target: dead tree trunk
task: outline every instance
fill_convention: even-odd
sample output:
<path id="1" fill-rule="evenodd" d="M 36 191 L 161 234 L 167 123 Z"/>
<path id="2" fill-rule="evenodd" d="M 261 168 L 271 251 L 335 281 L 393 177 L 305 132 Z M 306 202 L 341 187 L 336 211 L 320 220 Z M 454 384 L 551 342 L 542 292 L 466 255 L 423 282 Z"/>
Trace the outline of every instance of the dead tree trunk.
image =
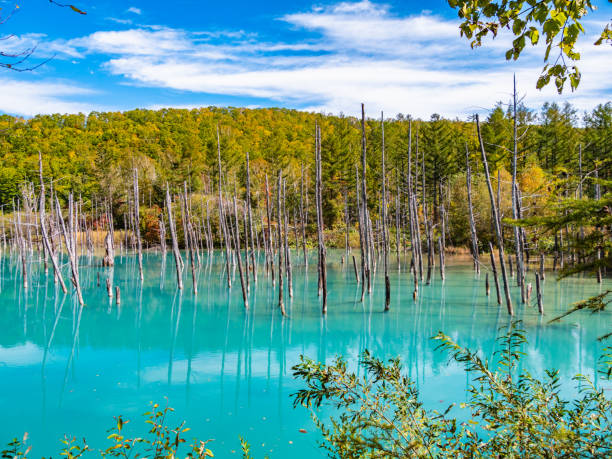
<path id="1" fill-rule="evenodd" d="M 139 205 L 139 197 L 138 176 L 138 172 L 135 167 L 133 176 L 134 188 L 134 232 L 136 237 L 136 241 L 138 254 L 138 260 L 139 276 L 142 282 L 144 278 L 143 276 L 142 255 L 142 244 L 140 232 Z"/>
<path id="2" fill-rule="evenodd" d="M 257 282 L 257 269 L 255 255 L 255 246 L 253 224 L 251 199 L 250 178 L 250 171 L 249 154 L 247 151 L 246 156 L 246 198 L 247 214 L 249 230 L 250 244 L 250 256 L 252 271 L 253 279 L 256 284 Z M 247 269 L 247 279 L 249 275 L 249 273 Z"/>
<path id="3" fill-rule="evenodd" d="M 444 248 L 443 237 L 441 234 L 438 239 L 439 252 L 440 272 L 441 280 L 444 281 L 445 279 L 445 270 L 444 263 L 445 265 L 444 256 Z"/>
<path id="4" fill-rule="evenodd" d="M 416 190 L 412 196 L 412 201 L 414 225 L 414 233 L 415 239 L 414 241 L 416 257 L 415 274 L 422 283 L 423 280 L 423 268 L 422 249 L 422 245 L 420 227 L 420 222 L 418 212 L 418 206 L 416 194 Z"/>
<path id="5" fill-rule="evenodd" d="M 170 195 L 168 182 L 166 184 L 166 204 L 168 216 L 170 232 L 171 234 L 173 253 L 176 267 L 177 283 L 178 288 L 182 290 L 183 288 L 182 274 L 183 264 L 179 249 L 178 244 L 174 219 L 172 211 L 172 200 Z"/>
<path id="6" fill-rule="evenodd" d="M 472 255 L 474 263 L 474 269 L 478 275 L 480 271 L 479 253 L 477 233 L 474 219 L 472 198 L 471 191 L 471 170 L 469 158 L 469 151 L 466 141 L 465 145 L 466 153 L 466 182 L 467 190 L 468 210 L 470 229 L 472 248 Z"/>
<path id="7" fill-rule="evenodd" d="M 292 298 L 293 296 L 293 286 L 292 271 L 291 256 L 288 235 L 289 235 L 288 216 L 286 205 L 286 180 L 283 180 L 283 203 L 284 225 L 284 245 L 286 265 L 286 269 L 288 289 L 289 297 Z"/>
<path id="8" fill-rule="evenodd" d="M 509 315 L 513 315 L 513 310 L 506 272 L 505 259 L 501 229 L 501 224 L 491 184 L 488 164 L 480 129 L 479 118 L 476 114 L 476 120 L 478 137 L 487 184 L 490 198 L 494 224 L 498 245 L 498 252 L 504 286 L 504 291 L 506 299 L 507 310 Z"/>
<path id="9" fill-rule="evenodd" d="M 497 270 L 495 260 L 494 252 L 492 243 L 489 240 L 489 245 L 491 264 L 494 280 L 496 289 L 497 299 L 498 304 L 501 304 L 502 302 L 500 287 L 499 283 Z"/>
<path id="10" fill-rule="evenodd" d="M 537 298 L 538 312 L 542 315 L 544 312 L 542 298 L 540 276 L 538 272 L 536 272 L 535 275 Z"/>
<path id="11" fill-rule="evenodd" d="M 428 215 L 428 208 L 426 200 L 426 179 L 424 155 L 423 153 L 421 168 L 422 192 L 422 198 L 423 220 L 424 227 L 426 238 L 428 260 L 427 265 L 427 270 L 426 285 L 429 285 L 431 281 L 432 272 L 434 264 L 435 249 L 433 232 L 434 226 L 433 218 Z M 435 196 L 433 204 L 434 208 L 433 212 L 435 217 Z M 417 208 L 416 215 L 418 215 L 418 204 L 416 207 Z M 418 157 L 418 149 L 417 151 L 417 159 Z M 420 246 L 418 250 L 422 250 Z"/>
<path id="12" fill-rule="evenodd" d="M 104 240 L 105 248 L 105 255 L 103 259 L 103 266 L 111 267 L 114 266 L 114 231 L 111 204 L 107 201 L 105 207 L 107 226 L 107 233 Z"/>
<path id="13" fill-rule="evenodd" d="M 281 247 L 282 236 L 281 225 L 282 218 L 281 195 L 282 173 L 279 169 L 277 183 L 277 230 L 278 252 L 278 273 L 279 293 L 278 302 L 281 313 L 284 317 L 286 314 L 284 305 L 283 292 L 284 288 L 283 283 L 283 251 Z"/>
<path id="14" fill-rule="evenodd" d="M 519 218 L 519 205 L 517 175 L 518 138 L 517 104 L 516 80 L 514 76 L 513 85 L 513 147 L 512 170 L 512 191 L 511 195 L 512 203 L 512 213 L 514 221 Z M 525 304 L 524 268 L 522 258 L 521 241 L 519 227 L 513 224 L 515 248 L 517 276 L 517 283 L 521 290 L 521 302 Z"/>
<path id="15" fill-rule="evenodd" d="M 396 242 L 396 255 L 398 266 L 398 272 L 401 266 L 400 263 L 400 228 L 401 209 L 400 198 L 400 177 L 398 171 L 397 175 L 396 186 L 395 218 L 396 236 L 395 234 Z"/>
<path id="16" fill-rule="evenodd" d="M 21 219 L 21 213 L 18 207 L 15 223 L 15 235 L 17 239 L 17 244 L 20 256 L 21 264 L 22 277 L 22 281 L 23 289 L 26 290 L 28 289 L 28 274 L 26 257 L 26 253 L 27 249 L 25 240 L 23 235 L 23 231 Z"/>
<path id="17" fill-rule="evenodd" d="M 418 279 L 418 257 L 416 249 L 416 239 L 415 218 L 413 204 L 413 192 L 412 169 L 412 129 L 411 120 L 409 120 L 409 134 L 408 157 L 407 187 L 408 201 L 409 226 L 411 249 L 411 266 L 414 278 Z M 418 280 L 415 284 L 415 291 L 413 295 L 414 297 L 418 289 Z"/>
<path id="18" fill-rule="evenodd" d="M 39 167 L 40 189 L 39 215 L 42 237 L 45 249 L 51 259 L 52 264 L 54 269 L 55 277 L 59 282 L 64 294 L 68 292 L 62 276 L 61 270 L 58 265 L 58 261 L 49 241 L 48 231 L 47 231 L 45 215 L 45 190 L 43 178 L 42 154 L 39 151 Z"/>
<path id="19" fill-rule="evenodd" d="M 367 151 L 366 142 L 365 119 L 365 112 L 364 105 L 362 102 L 361 107 L 361 131 L 362 137 L 361 141 L 362 147 L 362 197 L 362 206 L 363 210 L 362 214 L 362 218 L 364 225 L 364 229 L 363 233 L 364 239 L 364 251 L 365 273 L 365 282 L 367 282 L 367 286 L 368 292 L 371 292 L 371 272 L 372 264 L 370 258 L 371 252 L 370 252 L 368 215 L 367 189 L 366 182 L 367 170 L 366 155 Z"/>
<path id="20" fill-rule="evenodd" d="M 183 210 L 185 227 L 183 227 L 186 247 L 190 260 L 190 266 L 192 277 L 192 283 L 194 295 L 197 295 L 198 290 L 197 285 L 197 280 L 194 253 L 196 249 L 195 233 L 192 225 L 187 192 L 187 184 L 184 182 Z"/>
<path id="21" fill-rule="evenodd" d="M 381 111 L 381 122 L 382 144 L 382 224 L 383 259 L 385 283 L 385 305 L 384 310 L 388 312 L 390 304 L 390 282 L 388 272 L 388 252 L 387 229 L 387 213 L 386 190 L 385 152 L 384 121 L 384 116 Z"/>
<path id="22" fill-rule="evenodd" d="M 345 190 L 345 204 L 344 208 L 345 226 L 345 255 L 348 264 L 348 259 L 350 247 L 349 237 L 350 229 L 349 207 L 348 204 L 348 190 Z"/>
<path id="23" fill-rule="evenodd" d="M 600 285 L 602 282 L 602 266 L 600 265 L 600 261 L 602 257 L 602 248 L 600 244 L 597 248 L 597 254 L 596 254 L 598 262 L 597 273 L 596 275 L 597 281 Z M 595 189 L 595 200 L 599 201 L 601 198 L 601 187 L 599 182 L 597 181 L 599 177 L 598 174 L 598 169 L 596 168 L 594 172 L 594 176 L 596 180 Z M 598 167 L 600 166 L 595 166 Z"/>
<path id="24" fill-rule="evenodd" d="M 361 206 L 360 193 L 360 181 L 358 169 L 358 165 L 355 166 L 356 190 L 356 204 L 358 215 L 358 225 L 360 254 L 361 290 L 361 301 L 363 302 L 365 291 L 365 258 L 364 247 L 363 224 L 363 214 Z M 359 285 L 359 277 L 357 282 Z"/>
<path id="25" fill-rule="evenodd" d="M 113 297 L 113 293 L 111 280 L 110 277 L 107 277 L 106 282 L 107 294 L 109 298 L 109 299 Z"/>
<path id="26" fill-rule="evenodd" d="M 273 250 L 272 232 L 271 225 L 271 220 L 270 195 L 269 184 L 268 180 L 268 176 L 266 173 L 265 180 L 265 191 L 266 201 L 267 223 L 268 252 L 266 255 L 268 262 L 268 266 L 269 272 L 272 278 L 273 286 L 275 283 L 274 265 Z"/>
<path id="27" fill-rule="evenodd" d="M 421 195 L 423 212 L 423 224 L 426 232 L 431 233 L 432 255 L 432 265 L 433 263 L 433 253 L 435 250 L 433 247 L 433 223 L 429 217 L 428 219 L 426 197 L 426 179 L 425 168 L 424 151 L 421 155 L 421 171 L 422 191 Z M 419 275 L 422 283 L 423 277 L 422 245 L 421 240 L 418 207 L 418 202 L 416 194 L 416 186 L 415 184 L 414 201 L 417 237 L 418 243 L 417 247 L 419 260 Z M 417 130 L 416 144 L 415 167 L 415 175 L 418 176 L 418 168 L 417 164 L 419 156 L 419 136 Z"/>
<path id="28" fill-rule="evenodd" d="M 250 247 L 249 240 L 249 228 L 248 223 L 247 212 L 245 207 L 242 218 L 244 224 L 244 228 L 245 254 L 245 279 L 246 283 L 247 293 L 248 295 L 250 292 L 250 271 L 249 248 Z M 246 208 L 246 200 L 245 200 L 244 204 Z M 236 184 L 235 186 L 235 195 L 236 193 Z"/>
<path id="29" fill-rule="evenodd" d="M 239 273 L 241 284 L 242 295 L 245 309 L 249 309 L 249 305 L 245 275 L 243 269 L 241 256 L 240 237 L 240 231 L 238 215 L 238 211 L 236 199 L 236 189 L 234 189 L 233 203 L 234 207 L 234 219 L 235 223 L 234 242 L 234 248 L 238 263 Z M 248 273 L 245 274 L 248 276 Z M 246 230 L 245 233 L 246 236 Z"/>
<path id="30" fill-rule="evenodd" d="M 208 243 L 209 257 L 211 256 L 214 250 L 214 244 L 210 220 L 210 215 L 209 202 L 207 199 L 206 204 L 206 228 Z"/>
<path id="31" fill-rule="evenodd" d="M 443 198 L 442 189 L 440 189 L 440 213 L 441 217 L 440 224 L 441 224 L 439 241 L 439 248 L 440 270 L 441 280 L 444 281 L 445 279 L 445 250 L 446 218 L 446 212 L 445 207 L 443 203 Z"/>
<path id="32" fill-rule="evenodd" d="M 321 140 L 320 127 L 316 126 L 316 164 L 317 172 L 316 179 L 317 211 L 317 222 L 318 232 L 319 254 L 320 279 L 322 290 L 322 314 L 326 314 L 327 310 L 327 288 L 326 265 L 326 251 L 324 239 L 323 214 L 322 201 L 322 181 L 321 177 L 322 173 L 321 166 Z"/>
<path id="33" fill-rule="evenodd" d="M 302 246 L 303 256 L 305 268 L 306 270 L 308 267 L 308 262 L 306 244 L 306 233 L 305 229 L 306 221 L 305 223 L 304 202 L 304 167 L 302 162 L 301 169 L 301 175 L 300 198 L 300 218 L 301 224 Z"/>
<path id="34" fill-rule="evenodd" d="M 163 215 L 163 213 L 160 213 L 159 220 L 159 230 L 160 246 L 162 254 L 164 257 L 167 249 L 166 242 L 166 232 L 165 223 Z"/>
<path id="35" fill-rule="evenodd" d="M 219 224 L 225 248 L 226 262 L 226 268 L 228 288 L 231 289 L 230 255 L 229 240 L 223 208 L 222 193 L 222 182 L 223 184 L 222 175 L 219 129 L 217 124 L 217 142 L 218 164 L 218 175 L 219 179 L 218 184 L 218 202 Z"/>
<path id="36" fill-rule="evenodd" d="M 77 293 L 77 298 L 81 307 L 84 303 L 81 290 L 79 277 L 78 260 L 76 249 L 76 231 L 74 215 L 74 206 L 72 193 L 69 194 L 68 209 L 68 231 L 62 217 L 60 221 L 70 262 L 72 275 L 72 280 Z M 60 209 L 59 202 L 56 197 L 57 208 Z"/>

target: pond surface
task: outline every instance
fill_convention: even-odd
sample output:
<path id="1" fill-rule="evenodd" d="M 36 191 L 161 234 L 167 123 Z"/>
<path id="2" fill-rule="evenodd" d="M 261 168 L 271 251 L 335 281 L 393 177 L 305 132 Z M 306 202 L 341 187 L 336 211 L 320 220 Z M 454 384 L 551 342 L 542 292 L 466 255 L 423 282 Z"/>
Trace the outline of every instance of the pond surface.
<path id="1" fill-rule="evenodd" d="M 384 288 L 380 266 L 372 292 L 362 304 L 352 265 L 340 264 L 341 252 L 330 252 L 328 315 L 321 318 L 314 255 L 307 271 L 294 253 L 294 297 L 285 295 L 289 318 L 281 318 L 277 304 L 277 290 L 260 270 L 257 286 L 252 285 L 249 312 L 244 312 L 237 270 L 231 292 L 227 289 L 222 255 L 218 251 L 209 263 L 205 257 L 199 275 L 197 297 L 192 294 L 190 270 L 184 271 L 185 289 L 181 294 L 176 289 L 174 259 L 168 255 L 163 268 L 161 254 L 145 254 L 144 286 L 138 279 L 135 257 L 117 257 L 113 276 L 121 291 L 121 306 L 108 299 L 105 284 L 109 269 L 98 267 L 99 259 L 82 259 L 81 274 L 86 304 L 81 313 L 72 296 L 64 296 L 53 281 L 52 271 L 46 276 L 38 264 L 32 263 L 30 289 L 25 293 L 15 272 L 16 259 L 0 258 L 0 444 L 28 431 L 33 457 L 57 455 L 63 434 L 86 437 L 91 448 L 107 447 L 106 432 L 117 414 L 132 421 L 126 428 L 128 434 L 146 431 L 141 414 L 149 409 L 149 402 L 167 403 L 176 410 L 171 422 L 185 420 L 191 429 L 186 438 L 215 439 L 210 445 L 217 458 L 239 455 L 239 434 L 250 442 L 255 457 L 310 458 L 323 455 L 317 448 L 319 437 L 305 408 L 293 408 L 290 395 L 302 386 L 292 379 L 292 369 L 301 354 L 327 362 L 340 353 L 354 363 L 365 348 L 382 357 L 401 356 L 428 407 L 437 408 L 466 400 L 467 379 L 461 368 L 436 349 L 430 338 L 441 330 L 462 344 L 492 357 L 498 328 L 510 323 L 504 307 L 497 306 L 493 284 L 490 298 L 485 295 L 485 274 L 476 277 L 468 263 L 449 260 L 444 284 L 436 271 L 432 285 L 422 287 L 416 303 L 412 298 L 412 285 L 403 262 L 400 270 L 393 255 L 390 272 L 392 292 L 390 312 L 383 314 Z M 559 368 L 565 381 L 564 392 L 576 394 L 569 378 L 577 373 L 589 374 L 600 385 L 594 368 L 605 344 L 595 338 L 612 330 L 611 313 L 578 313 L 550 326 L 546 322 L 571 304 L 612 285 L 608 279 L 601 287 L 593 278 L 571 278 L 558 283 L 551 272 L 544 283 L 545 316 L 541 319 L 534 305 L 519 305 L 518 290 L 513 286 L 516 317 L 523 320 L 529 339 L 522 365 L 539 375 L 547 368 Z M 527 281 L 534 283 L 532 271 Z"/>

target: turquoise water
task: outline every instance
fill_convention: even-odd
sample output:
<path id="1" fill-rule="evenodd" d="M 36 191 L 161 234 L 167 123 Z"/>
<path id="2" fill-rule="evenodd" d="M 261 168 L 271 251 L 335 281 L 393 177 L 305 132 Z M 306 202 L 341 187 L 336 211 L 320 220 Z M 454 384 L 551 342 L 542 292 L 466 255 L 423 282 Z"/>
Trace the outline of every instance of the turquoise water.
<path id="1" fill-rule="evenodd" d="M 143 414 L 151 401 L 175 407 L 174 421 L 186 420 L 191 429 L 186 438 L 214 439 L 210 446 L 218 458 L 238 455 L 240 434 L 250 442 L 255 457 L 306 458 L 322 456 L 316 445 L 319 438 L 305 408 L 293 409 L 290 394 L 302 386 L 291 378 L 291 368 L 302 354 L 327 362 L 340 353 L 354 363 L 360 351 L 367 348 L 379 356 L 401 356 L 428 406 L 438 408 L 466 400 L 467 379 L 460 367 L 449 362 L 429 338 L 441 330 L 466 346 L 492 356 L 497 328 L 508 325 L 507 313 L 490 297 L 485 296 L 484 273 L 478 278 L 467 264 L 450 260 L 445 283 L 441 282 L 437 270 L 431 286 L 423 286 L 416 302 L 412 300 L 412 285 L 404 268 L 393 262 L 390 271 L 392 292 L 390 312 L 383 313 L 384 290 L 380 268 L 371 295 L 360 303 L 360 288 L 356 285 L 352 266 L 340 264 L 340 252 L 330 253 L 328 316 L 321 318 L 315 263 L 311 263 L 307 273 L 294 255 L 294 298 L 285 295 L 289 318 L 282 319 L 277 308 L 277 293 L 262 271 L 251 291 L 249 312 L 243 309 L 238 272 L 234 272 L 234 289 L 228 291 L 220 252 L 200 268 L 198 296 L 192 295 L 190 270 L 184 271 L 185 291 L 176 292 L 173 257 L 168 256 L 163 270 L 161 254 L 145 254 L 145 282 L 141 288 L 134 257 L 117 257 L 113 282 L 121 288 L 121 306 L 109 301 L 104 283 L 109 269 L 96 267 L 100 260 L 83 258 L 81 274 L 86 305 L 81 312 L 71 296 L 59 294 L 51 273 L 47 277 L 36 263 L 32 265 L 30 289 L 25 293 L 15 273 L 15 259 L 0 258 L 0 444 L 28 431 L 33 457 L 56 455 L 64 433 L 87 438 L 91 448 L 108 446 L 105 433 L 118 413 L 133 421 L 127 425 L 127 433 L 144 433 Z M 597 378 L 594 368 L 604 345 L 595 338 L 612 330 L 611 313 L 577 313 L 556 324 L 546 326 L 546 321 L 566 309 L 568 304 L 612 286 L 609 280 L 601 287 L 591 278 L 571 278 L 558 283 L 549 273 L 544 288 L 545 316 L 542 320 L 534 306 L 519 306 L 514 287 L 516 316 L 523 320 L 529 338 L 523 365 L 538 375 L 546 368 L 559 368 L 564 379 L 579 372 Z M 563 390 L 570 395 L 576 392 L 568 381 Z"/>

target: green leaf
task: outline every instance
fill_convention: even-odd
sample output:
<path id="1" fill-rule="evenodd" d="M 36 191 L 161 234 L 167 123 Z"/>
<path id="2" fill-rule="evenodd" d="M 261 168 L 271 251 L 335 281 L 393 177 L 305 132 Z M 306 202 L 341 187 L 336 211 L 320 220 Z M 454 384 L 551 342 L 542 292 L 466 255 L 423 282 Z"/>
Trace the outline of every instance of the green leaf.
<path id="1" fill-rule="evenodd" d="M 565 81 L 566 78 L 562 76 L 557 76 L 555 79 L 555 84 L 557 89 L 557 93 L 562 94 Z"/>
<path id="2" fill-rule="evenodd" d="M 548 44 L 546 48 L 544 59 L 545 62 L 547 62 L 549 57 L 552 46 L 551 44 Z"/>
<path id="3" fill-rule="evenodd" d="M 550 80 L 550 76 L 547 74 L 543 75 L 542 75 L 538 78 L 536 86 L 537 89 L 541 89 L 548 84 Z"/>
<path id="4" fill-rule="evenodd" d="M 525 22 L 519 19 L 516 19 L 513 24 L 512 26 L 512 30 L 515 35 L 519 35 L 521 33 L 525 26 Z"/>

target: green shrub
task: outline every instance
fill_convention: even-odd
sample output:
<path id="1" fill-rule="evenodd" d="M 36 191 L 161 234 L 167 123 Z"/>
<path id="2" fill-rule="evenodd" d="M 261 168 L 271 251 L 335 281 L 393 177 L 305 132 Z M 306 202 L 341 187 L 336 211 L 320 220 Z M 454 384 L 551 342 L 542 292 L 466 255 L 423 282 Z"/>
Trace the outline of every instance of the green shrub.
<path id="1" fill-rule="evenodd" d="M 403 374 L 400 359 L 391 359 L 386 363 L 367 352 L 362 353 L 360 364 L 366 369 L 364 377 L 348 370 L 345 359 L 339 357 L 330 365 L 315 362 L 302 356 L 299 364 L 293 367 L 295 377 L 304 380 L 307 387 L 294 394 L 294 405 L 303 405 L 309 409 L 324 438 L 321 446 L 334 456 L 344 458 L 409 457 L 609 457 L 612 453 L 612 401 L 585 376 L 579 375 L 574 378 L 579 384 L 580 398 L 573 401 L 562 399 L 559 389 L 560 385 L 558 371 L 548 371 L 542 380 L 535 378 L 525 371 L 518 372 L 518 364 L 521 357 L 520 346 L 525 343 L 524 331 L 514 322 L 509 332 L 500 338 L 501 350 L 498 354 L 499 361 L 494 368 L 476 353 L 461 347 L 441 332 L 433 338 L 440 342 L 439 348 L 449 353 L 452 359 L 462 364 L 472 379 L 469 402 L 462 407 L 470 409 L 469 421 L 461 422 L 449 414 L 454 404 L 444 412 L 425 409 L 415 384 Z M 315 410 L 323 404 L 330 405 L 338 411 L 328 422 L 318 417 Z M 610 366 L 609 352 L 604 365 Z M 605 377 L 610 377 L 608 369 L 603 371 Z"/>
<path id="2" fill-rule="evenodd" d="M 146 418 L 145 422 L 148 426 L 148 436 L 128 438 L 124 436 L 123 428 L 129 421 L 119 416 L 115 418 L 116 423 L 109 431 L 108 439 L 113 443 L 108 447 L 99 451 L 100 457 L 118 457 L 126 459 L 130 457 L 171 458 L 180 457 L 179 452 L 188 458 L 198 458 L 215 457 L 207 445 L 211 440 L 202 441 L 195 439 L 189 447 L 180 448 L 185 442 L 184 436 L 190 429 L 186 427 L 184 421 L 174 428 L 170 428 L 166 423 L 168 414 L 174 410 L 169 407 L 162 408 L 157 404 L 152 404 L 151 411 L 143 414 Z M 84 439 L 79 443 L 74 437 L 66 436 L 62 439 L 63 446 L 59 454 L 67 459 L 76 459 L 82 456 L 87 452 L 94 452 Z M 0 452 L 0 457 L 9 459 L 26 458 L 31 448 L 26 446 L 27 438 L 27 433 L 22 440 L 16 439 L 9 443 L 6 449 Z M 244 455 L 248 453 L 248 444 L 242 440 Z"/>

